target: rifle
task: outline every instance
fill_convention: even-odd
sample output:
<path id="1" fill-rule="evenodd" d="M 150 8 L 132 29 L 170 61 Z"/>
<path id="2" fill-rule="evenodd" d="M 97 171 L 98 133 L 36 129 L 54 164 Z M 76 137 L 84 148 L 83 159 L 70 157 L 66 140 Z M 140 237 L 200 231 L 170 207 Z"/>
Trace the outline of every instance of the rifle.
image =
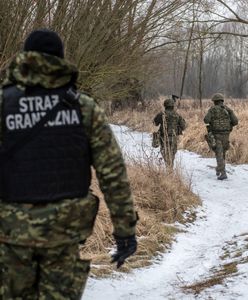
<path id="1" fill-rule="evenodd" d="M 172 94 L 172 98 L 174 101 L 174 102 L 178 101 L 176 100 L 181 98 L 180 97 L 176 95 Z"/>

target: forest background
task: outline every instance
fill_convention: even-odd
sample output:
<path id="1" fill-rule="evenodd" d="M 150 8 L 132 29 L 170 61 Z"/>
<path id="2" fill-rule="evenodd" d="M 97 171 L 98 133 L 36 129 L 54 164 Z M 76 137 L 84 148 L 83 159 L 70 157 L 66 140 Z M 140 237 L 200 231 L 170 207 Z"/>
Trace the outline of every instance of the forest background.
<path id="1" fill-rule="evenodd" d="M 182 97 L 198 99 L 200 104 L 203 98 L 208 98 L 215 92 L 223 92 L 226 96 L 234 98 L 245 98 L 248 91 L 248 73 L 247 69 L 248 59 L 247 49 L 248 25 L 248 4 L 246 0 L 231 1 L 213 0 L 167 0 L 73 0 L 0 0 L 0 69 L 4 69 L 10 60 L 22 47 L 24 39 L 33 28 L 48 27 L 54 29 L 61 35 L 65 43 L 67 58 L 78 66 L 80 71 L 79 86 L 90 93 L 99 100 L 106 101 L 118 100 L 111 108 L 121 107 L 126 100 L 128 106 L 136 107 L 137 102 L 142 102 L 156 98 L 160 95 L 176 94 Z"/>

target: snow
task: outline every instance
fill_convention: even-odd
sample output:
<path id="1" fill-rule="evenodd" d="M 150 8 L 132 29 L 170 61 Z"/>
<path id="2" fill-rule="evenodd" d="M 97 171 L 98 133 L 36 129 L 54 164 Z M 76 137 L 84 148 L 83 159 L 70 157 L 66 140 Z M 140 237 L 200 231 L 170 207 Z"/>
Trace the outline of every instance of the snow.
<path id="1" fill-rule="evenodd" d="M 248 220 L 248 165 L 235 166 L 227 165 L 228 180 L 224 181 L 216 180 L 214 169 L 216 159 L 207 159 L 187 151 L 178 151 L 176 159 L 182 168 L 185 176 L 190 178 L 193 184 L 193 189 L 202 199 L 203 205 L 197 209 L 197 220 L 186 227 L 186 232 L 178 234 L 170 251 L 163 254 L 161 260 L 155 262 L 149 267 L 135 270 L 130 274 L 119 275 L 115 278 L 99 279 L 89 278 L 83 300 L 127 300 L 131 299 L 144 300 L 167 300 L 214 299 L 221 300 L 248 299 Z M 159 150 L 151 148 L 151 138 L 149 134 L 130 131 L 127 127 L 112 126 L 126 159 L 137 158 L 142 159 L 153 158 L 155 163 L 160 157 Z M 198 282 L 207 278 L 213 268 L 218 269 L 221 265 L 239 259 L 234 256 L 239 253 L 246 262 L 238 265 L 238 275 L 226 279 L 223 284 L 214 286 L 205 290 L 197 296 L 182 289 L 183 286 Z M 227 253 L 226 258 L 220 258 Z"/>

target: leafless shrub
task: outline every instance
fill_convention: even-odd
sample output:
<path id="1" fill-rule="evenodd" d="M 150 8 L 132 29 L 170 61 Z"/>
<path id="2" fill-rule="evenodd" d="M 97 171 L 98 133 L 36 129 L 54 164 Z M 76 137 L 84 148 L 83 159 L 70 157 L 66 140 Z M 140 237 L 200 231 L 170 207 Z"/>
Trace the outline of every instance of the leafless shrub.
<path id="1" fill-rule="evenodd" d="M 188 1 L 171 0 L 164 2 L 157 0 L 146 1 L 140 0 L 105 0 L 101 1 L 93 0 L 8 0 L 10 1 L 0 0 L 1 15 L 0 20 L 0 69 L 4 68 L 12 56 L 21 48 L 24 39 L 30 31 L 36 28 L 46 27 L 56 30 L 63 38 L 68 59 L 77 65 L 80 71 L 78 83 L 79 87 L 91 92 L 96 98 L 106 100 L 123 99 L 135 91 L 140 89 L 147 71 L 151 77 L 153 68 L 151 66 L 153 58 L 147 54 L 149 50 L 154 44 L 167 24 L 174 19 L 175 15 L 181 14 Z M 136 86 L 129 81 L 137 82 Z"/>

